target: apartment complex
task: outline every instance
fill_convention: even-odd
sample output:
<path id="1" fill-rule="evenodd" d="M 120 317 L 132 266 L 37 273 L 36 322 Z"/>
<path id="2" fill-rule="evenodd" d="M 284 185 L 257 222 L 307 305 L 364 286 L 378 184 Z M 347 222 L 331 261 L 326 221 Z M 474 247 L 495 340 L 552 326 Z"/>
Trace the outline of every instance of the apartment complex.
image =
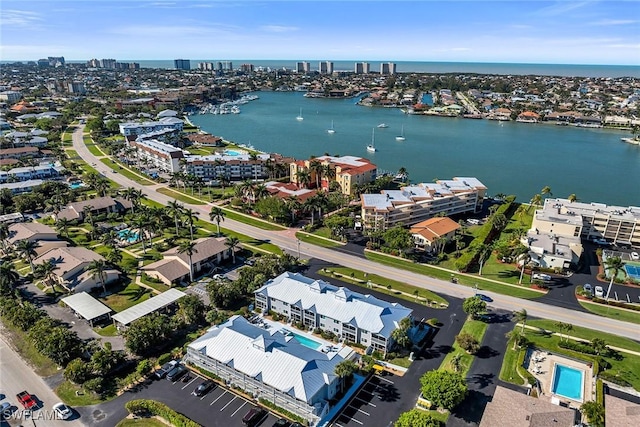
<path id="1" fill-rule="evenodd" d="M 320 61 L 319 64 L 319 73 L 322 74 L 333 74 L 334 70 L 334 63 L 330 61 Z"/>
<path id="2" fill-rule="evenodd" d="M 46 162 L 42 162 L 37 166 L 21 167 L 13 168 L 7 171 L 0 171 L 0 183 L 17 182 L 38 179 L 49 179 L 59 177 L 61 176 L 65 169 L 59 162 L 54 163 Z"/>
<path id="3" fill-rule="evenodd" d="M 357 74 L 369 74 L 370 72 L 370 64 L 367 62 L 357 62 L 355 63 L 354 72 Z"/>
<path id="4" fill-rule="evenodd" d="M 572 202 L 566 199 L 554 198 L 547 198 L 542 208 L 535 212 L 532 225 L 532 229 L 541 233 L 548 233 L 563 236 L 572 236 L 587 239 L 604 238 L 610 243 L 640 247 L 640 207 L 631 207 L 610 206 L 599 203 L 590 203 Z"/>
<path id="5" fill-rule="evenodd" d="M 162 172 L 173 173 L 180 171 L 180 161 L 184 158 L 184 154 L 183 150 L 174 146 L 152 139 L 140 139 L 133 141 L 129 141 L 129 145 L 136 150 L 137 157 L 142 161 L 148 163 L 149 167 L 154 168 Z"/>
<path id="6" fill-rule="evenodd" d="M 477 178 L 469 177 L 455 177 L 451 180 L 438 180 L 434 183 L 423 183 L 404 187 L 399 190 L 384 190 L 379 194 L 365 194 L 361 195 L 363 225 L 365 229 L 384 230 L 399 224 L 409 226 L 439 215 L 449 216 L 464 213 L 473 213 L 481 210 L 487 188 Z"/>
<path id="7" fill-rule="evenodd" d="M 396 73 L 396 64 L 394 63 L 388 62 L 390 63 L 381 63 L 380 66 L 380 74 L 387 75 L 395 75 Z"/>
<path id="8" fill-rule="evenodd" d="M 395 344 L 390 334 L 398 328 L 402 319 L 411 316 L 412 310 L 396 303 L 390 303 L 371 296 L 354 292 L 342 287 L 337 287 L 321 280 L 315 280 L 297 273 L 286 272 L 269 281 L 254 292 L 256 308 L 264 312 L 274 311 L 295 323 L 299 323 L 310 329 L 318 328 L 333 333 L 341 339 L 363 345 L 385 354 Z"/>
<path id="9" fill-rule="evenodd" d="M 175 59 L 174 62 L 174 68 L 180 70 L 190 70 L 191 68 L 190 64 L 190 60 L 186 59 Z"/>
<path id="10" fill-rule="evenodd" d="M 361 186 L 375 180 L 377 176 L 377 166 L 372 163 L 368 159 L 351 156 L 333 157 L 335 156 L 323 156 L 312 159 L 297 161 L 290 163 L 290 180 L 299 186 L 303 186 L 302 178 L 299 172 L 306 171 L 309 173 L 309 187 L 315 187 L 318 181 L 319 187 L 328 190 L 332 181 L 339 184 L 341 193 L 350 196 L 354 194 L 354 188 L 357 184 Z M 316 164 L 322 167 L 315 167 Z"/>
<path id="11" fill-rule="evenodd" d="M 169 129 L 169 130 L 182 131 L 184 127 L 184 122 L 176 117 L 161 117 L 158 121 L 136 122 L 131 122 L 121 123 L 119 126 L 120 133 L 128 139 L 131 139 L 141 135 L 152 133 Z"/>
<path id="12" fill-rule="evenodd" d="M 188 345 L 187 350 L 186 361 L 213 373 L 232 386 L 241 389 L 257 398 L 264 399 L 305 419 L 314 427 L 330 410 L 330 402 L 340 389 L 340 379 L 334 373 L 336 365 L 345 359 L 347 347 L 342 348 L 346 352 L 324 352 L 304 346 L 292 336 L 283 334 L 282 330 L 267 329 L 251 323 L 241 316 L 236 315 L 231 317 L 227 322 L 210 328 L 205 334 Z"/>
<path id="13" fill-rule="evenodd" d="M 303 61 L 301 62 L 297 62 L 296 65 L 296 73 L 309 73 L 311 70 L 311 66 L 309 62 Z"/>

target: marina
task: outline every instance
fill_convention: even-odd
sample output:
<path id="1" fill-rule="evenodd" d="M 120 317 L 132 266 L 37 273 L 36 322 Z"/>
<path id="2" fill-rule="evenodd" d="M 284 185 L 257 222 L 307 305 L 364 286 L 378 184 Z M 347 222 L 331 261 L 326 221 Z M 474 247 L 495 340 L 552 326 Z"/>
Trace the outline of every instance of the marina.
<path id="1" fill-rule="evenodd" d="M 478 176 L 488 187 L 489 194 L 516 194 L 519 200 L 527 202 L 545 186 L 551 186 L 554 195 L 565 197 L 574 193 L 582 201 L 592 201 L 627 206 L 640 204 L 636 182 L 640 182 L 640 147 L 619 140 L 630 135 L 629 131 L 556 125 L 545 123 L 518 123 L 511 121 L 465 119 L 404 114 L 398 108 L 370 108 L 356 105 L 357 99 L 337 99 L 305 98 L 301 92 L 258 92 L 260 100 L 244 105 L 240 115 L 194 115 L 189 119 L 204 131 L 239 144 L 249 144 L 262 151 L 280 153 L 301 159 L 325 154 L 361 156 L 373 160 L 380 170 L 397 171 L 404 166 L 411 182 L 431 182 L 436 178 L 451 176 Z M 366 148 L 370 141 L 372 128 L 376 128 L 375 147 L 379 152 L 369 152 Z M 336 116 L 339 132 L 328 134 L 327 126 Z M 394 138 L 404 125 L 405 142 L 399 143 Z M 304 113 L 304 122 L 293 121 L 301 107 Z M 377 128 L 379 123 L 388 123 L 389 129 Z"/>

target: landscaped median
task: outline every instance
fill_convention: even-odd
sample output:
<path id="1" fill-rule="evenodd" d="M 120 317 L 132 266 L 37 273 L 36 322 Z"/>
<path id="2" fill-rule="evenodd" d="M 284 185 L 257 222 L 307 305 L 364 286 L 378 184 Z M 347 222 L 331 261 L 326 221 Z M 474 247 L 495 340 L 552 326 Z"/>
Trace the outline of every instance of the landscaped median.
<path id="1" fill-rule="evenodd" d="M 125 404 L 125 408 L 132 414 L 139 417 L 158 417 L 165 421 L 169 425 L 177 427 L 200 427 L 200 424 L 175 411 L 166 405 L 157 401 L 142 399 L 135 400 L 131 400 Z"/>
<path id="2" fill-rule="evenodd" d="M 134 172 L 125 166 L 109 158 L 101 158 L 100 161 L 106 165 L 112 168 L 113 171 L 120 173 L 127 178 L 132 180 L 141 185 L 154 185 L 154 182 Z"/>
<path id="3" fill-rule="evenodd" d="M 307 243 L 323 247 L 330 248 L 334 248 L 339 247 L 345 244 L 335 240 L 309 233 L 301 231 L 297 231 L 296 234 L 296 238 L 301 241 Z"/>
<path id="4" fill-rule="evenodd" d="M 405 260 L 401 258 L 376 252 L 365 250 L 365 256 L 370 260 L 385 265 L 409 271 L 438 279 L 450 281 L 452 277 L 456 278 L 458 284 L 464 285 L 470 287 L 484 290 L 526 299 L 533 299 L 545 295 L 546 291 L 529 288 L 525 285 L 514 285 L 497 281 L 487 280 L 475 275 L 462 273 L 434 266 L 424 264 L 420 264 Z"/>
<path id="5" fill-rule="evenodd" d="M 590 292 L 584 291 L 582 286 L 578 286 L 576 289 L 576 298 L 581 306 L 590 312 L 601 316 L 623 321 L 640 324 L 640 306 L 612 300 L 607 301 L 600 298 L 592 298 Z"/>
<path id="6" fill-rule="evenodd" d="M 189 196 L 183 193 L 164 187 L 156 189 L 157 192 L 163 194 L 181 202 L 196 205 L 203 205 L 207 203 L 203 201 L 194 197 Z"/>
<path id="7" fill-rule="evenodd" d="M 408 284 L 350 268 L 344 267 L 334 267 L 330 269 L 325 268 L 318 271 L 319 274 L 329 277 L 336 277 L 340 279 L 364 288 L 373 289 L 379 292 L 395 296 L 399 298 L 414 302 L 421 302 L 434 308 L 444 308 L 448 307 L 448 301 L 437 294 L 425 289 L 416 287 Z"/>

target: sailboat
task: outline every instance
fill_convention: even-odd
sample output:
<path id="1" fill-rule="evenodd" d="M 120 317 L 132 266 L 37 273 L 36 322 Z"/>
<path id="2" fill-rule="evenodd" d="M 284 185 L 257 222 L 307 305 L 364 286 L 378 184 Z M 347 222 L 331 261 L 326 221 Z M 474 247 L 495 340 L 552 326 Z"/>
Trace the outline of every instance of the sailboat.
<path id="1" fill-rule="evenodd" d="M 403 126 L 402 124 L 401 131 L 400 135 L 398 135 L 394 138 L 398 141 L 403 141 L 405 140 L 403 128 Z"/>
<path id="2" fill-rule="evenodd" d="M 304 120 L 304 118 L 302 114 L 302 108 L 300 108 L 300 112 L 298 116 L 297 115 L 296 120 L 300 121 Z"/>
<path id="3" fill-rule="evenodd" d="M 327 131 L 327 133 L 332 134 L 336 133 L 335 132 L 333 120 L 332 119 L 331 126 Z"/>
<path id="4" fill-rule="evenodd" d="M 367 151 L 372 152 L 376 152 L 377 150 L 375 147 L 374 143 L 375 141 L 375 128 L 373 128 L 372 135 L 372 140 L 370 144 L 368 145 L 367 146 Z"/>

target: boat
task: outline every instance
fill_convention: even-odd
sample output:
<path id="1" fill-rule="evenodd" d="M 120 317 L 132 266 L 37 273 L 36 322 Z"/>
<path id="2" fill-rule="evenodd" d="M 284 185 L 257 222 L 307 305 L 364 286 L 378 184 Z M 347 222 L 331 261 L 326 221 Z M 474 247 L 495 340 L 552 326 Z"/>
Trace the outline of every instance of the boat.
<path id="1" fill-rule="evenodd" d="M 367 151 L 372 152 L 376 152 L 377 150 L 375 147 L 374 143 L 375 141 L 375 127 L 372 132 L 372 140 L 370 144 L 368 145 L 367 146 Z"/>
<path id="2" fill-rule="evenodd" d="M 405 139 L 403 130 L 403 126 L 402 124 L 401 131 L 400 135 L 398 135 L 394 138 L 398 141 L 405 141 Z"/>
<path id="3" fill-rule="evenodd" d="M 296 120 L 301 121 L 305 120 L 304 119 L 303 115 L 302 114 L 302 108 L 300 108 L 300 112 L 298 116 L 297 115 Z"/>
<path id="4" fill-rule="evenodd" d="M 381 123 L 376 127 L 381 128 L 387 128 L 390 126 L 385 123 Z"/>
<path id="5" fill-rule="evenodd" d="M 332 134 L 336 133 L 335 132 L 333 120 L 332 119 L 331 126 L 327 131 L 327 133 Z"/>

